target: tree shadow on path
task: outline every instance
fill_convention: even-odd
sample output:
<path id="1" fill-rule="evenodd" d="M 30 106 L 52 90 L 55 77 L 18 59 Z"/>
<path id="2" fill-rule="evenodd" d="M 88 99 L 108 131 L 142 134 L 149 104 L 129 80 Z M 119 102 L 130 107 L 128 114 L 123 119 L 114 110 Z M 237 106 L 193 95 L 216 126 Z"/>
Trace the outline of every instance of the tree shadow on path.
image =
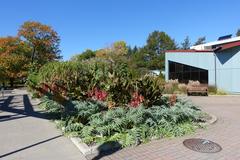
<path id="1" fill-rule="evenodd" d="M 28 96 L 29 95 L 23 95 L 23 103 L 24 107 L 23 109 L 15 108 L 20 106 L 10 106 L 11 102 L 15 96 L 8 96 L 7 99 L 5 99 L 3 103 L 0 103 L 0 110 L 5 111 L 3 112 L 7 112 L 14 113 L 20 115 L 20 116 L 9 115 L 7 118 L 7 116 L 3 117 L 0 116 L 0 122 L 12 120 L 19 119 L 19 118 L 32 117 L 44 119 L 50 119 L 50 117 L 45 113 L 40 112 L 36 111 L 34 111 L 34 109 L 32 105 Z"/>
<path id="2" fill-rule="evenodd" d="M 33 144 L 22 148 L 16 150 L 2 155 L 0 155 L 0 159 L 7 156 L 14 154 L 18 152 L 21 152 L 22 151 L 36 146 L 47 142 L 50 141 L 51 141 L 58 138 L 62 137 L 62 135 L 59 135 L 54 137 L 38 142 Z"/>

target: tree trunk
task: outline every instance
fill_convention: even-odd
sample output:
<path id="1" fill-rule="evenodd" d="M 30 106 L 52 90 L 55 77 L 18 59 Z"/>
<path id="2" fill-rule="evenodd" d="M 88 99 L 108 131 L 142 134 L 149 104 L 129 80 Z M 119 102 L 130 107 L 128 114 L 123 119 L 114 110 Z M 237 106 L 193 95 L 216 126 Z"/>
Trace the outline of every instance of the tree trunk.
<path id="1" fill-rule="evenodd" d="M 14 86 L 14 79 L 12 78 L 10 78 L 10 87 L 13 88 Z"/>
<path id="2" fill-rule="evenodd" d="M 32 58 L 31 56 L 32 60 L 32 64 L 34 62 L 35 52 L 35 47 L 33 47 Z"/>

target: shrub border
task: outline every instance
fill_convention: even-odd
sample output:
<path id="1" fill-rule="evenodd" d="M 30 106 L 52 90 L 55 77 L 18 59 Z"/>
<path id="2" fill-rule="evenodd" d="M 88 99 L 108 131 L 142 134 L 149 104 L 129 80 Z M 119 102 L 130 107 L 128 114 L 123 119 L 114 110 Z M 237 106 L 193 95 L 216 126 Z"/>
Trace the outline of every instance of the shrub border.
<path id="1" fill-rule="evenodd" d="M 108 145 L 104 145 L 102 146 L 98 144 L 98 145 L 89 146 L 80 139 L 82 138 L 74 137 L 68 137 L 71 141 L 85 157 L 95 154 L 99 154 L 103 151 L 110 151 L 119 148 L 119 146 L 114 145 L 110 144 Z M 209 113 L 206 113 L 212 118 L 204 123 L 199 123 L 203 126 L 209 126 L 217 122 L 218 118 L 214 115 Z M 41 102 L 39 98 L 35 98 L 36 102 L 37 100 L 37 105 Z M 32 98 L 32 95 L 31 96 Z"/>
<path id="2" fill-rule="evenodd" d="M 72 142 L 79 150 L 84 156 L 88 156 L 94 154 L 99 154 L 103 151 L 110 151 L 115 149 L 119 147 L 114 145 L 108 144 L 110 145 L 105 145 L 102 147 L 99 146 L 101 145 L 88 146 L 87 144 L 83 143 L 81 139 L 77 137 L 69 137 Z M 209 126 L 217 122 L 218 118 L 214 115 L 209 113 L 207 114 L 212 118 L 204 123 L 199 123 L 203 126 Z"/>

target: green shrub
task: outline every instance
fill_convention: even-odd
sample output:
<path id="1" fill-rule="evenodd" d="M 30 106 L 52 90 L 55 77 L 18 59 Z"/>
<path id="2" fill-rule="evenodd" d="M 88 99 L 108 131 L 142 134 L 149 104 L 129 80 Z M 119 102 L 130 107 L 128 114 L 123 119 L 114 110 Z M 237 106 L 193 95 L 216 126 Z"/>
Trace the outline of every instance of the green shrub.
<path id="1" fill-rule="evenodd" d="M 33 100 L 35 98 L 41 98 L 38 92 L 34 91 L 33 91 L 32 96 Z"/>
<path id="2" fill-rule="evenodd" d="M 70 103 L 74 108 L 66 113 L 65 114 L 67 106 L 64 107 L 45 97 L 45 101 L 41 104 L 48 113 L 57 113 L 61 114 L 61 121 L 57 124 L 63 130 L 65 134 L 68 134 L 81 137 L 83 141 L 88 144 L 99 143 L 103 143 L 107 141 L 117 141 L 124 147 L 135 145 L 146 142 L 152 139 L 156 139 L 166 137 L 170 137 L 181 136 L 195 131 L 198 126 L 197 123 L 204 120 L 204 113 L 191 103 L 186 100 L 178 99 L 177 100 L 174 106 L 169 105 L 168 97 L 164 96 L 161 99 L 163 105 L 159 106 L 154 105 L 151 107 L 146 107 L 142 105 L 136 108 L 130 107 L 119 107 L 108 110 L 106 104 L 101 102 L 87 101 L 74 101 Z"/>
<path id="3" fill-rule="evenodd" d="M 27 79 L 26 84 L 27 85 L 29 90 L 35 90 L 36 88 L 39 84 L 39 77 L 38 73 L 34 72 L 30 74 L 29 74 Z"/>
<path id="4" fill-rule="evenodd" d="M 196 128 L 198 122 L 204 120 L 201 111 L 192 104 L 187 101 L 175 98 L 174 101 L 170 101 L 169 97 L 162 96 L 163 88 L 163 83 L 162 78 L 148 75 L 137 79 L 133 78 L 131 72 L 126 64 L 122 63 L 116 63 L 105 60 L 92 59 L 88 61 L 78 62 L 56 62 L 50 63 L 42 67 L 38 73 L 29 77 L 31 80 L 29 86 L 41 86 L 46 96 L 43 97 L 41 106 L 46 112 L 54 115 L 59 121 L 58 126 L 63 130 L 65 134 L 75 135 L 81 137 L 83 141 L 89 144 L 98 143 L 103 143 L 107 141 L 118 141 L 123 147 L 135 145 L 146 142 L 154 138 L 171 137 L 178 136 L 193 132 Z M 172 85 L 178 87 L 178 83 L 174 81 Z"/>
<path id="5" fill-rule="evenodd" d="M 217 88 L 214 86 L 208 86 L 208 90 L 209 94 L 216 94 L 217 92 Z"/>
<path id="6" fill-rule="evenodd" d="M 61 116 L 65 109 L 66 108 L 62 105 L 53 100 L 49 99 L 49 97 L 45 96 L 41 99 L 40 108 L 42 109 L 48 113 L 52 115 Z"/>
<path id="7" fill-rule="evenodd" d="M 160 77 L 152 76 L 147 75 L 142 78 L 139 79 L 134 82 L 135 90 L 137 92 L 141 95 L 143 96 L 144 100 L 144 102 L 143 102 L 145 106 L 149 106 L 149 107 L 153 105 L 161 105 L 162 103 L 162 98 L 161 100 L 163 89 L 163 82 L 161 78 Z"/>
<path id="8" fill-rule="evenodd" d="M 128 69 L 126 64 L 118 64 L 112 66 L 110 72 L 108 72 L 108 76 L 105 81 L 104 89 L 107 91 L 108 95 L 108 101 L 113 102 L 117 105 L 116 106 L 128 104 L 128 103 L 131 99 L 131 94 L 133 91 L 132 80 L 132 76 Z"/>
<path id="9" fill-rule="evenodd" d="M 227 95 L 227 93 L 223 90 L 216 88 L 218 87 L 213 86 L 209 86 L 208 89 L 209 94 L 216 95 Z"/>
<path id="10" fill-rule="evenodd" d="M 135 145 L 146 142 L 154 138 L 169 137 L 180 136 L 188 133 L 192 133 L 196 128 L 195 122 L 202 121 L 203 115 L 201 111 L 192 104 L 182 100 L 178 100 L 174 107 L 159 106 L 155 106 L 148 108 L 146 108 L 143 106 L 136 108 L 117 108 L 113 109 L 103 112 L 99 112 L 91 115 L 88 120 L 90 120 L 86 124 L 78 134 L 86 143 L 99 143 L 103 142 L 107 140 L 118 140 L 122 146 L 128 146 Z"/>
<path id="11" fill-rule="evenodd" d="M 29 76 L 29 86 L 38 86 L 43 88 L 44 92 L 51 92 L 54 96 L 59 97 L 63 96 L 64 97 L 75 100 L 86 100 L 92 98 L 90 93 L 95 90 L 99 90 L 99 92 L 106 92 L 106 98 L 103 100 L 109 102 L 110 107 L 126 106 L 130 104 L 133 98 L 134 93 L 138 93 L 140 95 L 144 97 L 144 106 L 161 105 L 161 96 L 163 89 L 163 82 L 160 77 L 150 76 L 145 76 L 141 78 L 134 79 L 130 70 L 126 64 L 122 63 L 116 63 L 105 60 L 92 59 L 92 60 L 80 62 L 53 62 L 47 64 L 41 68 L 38 74 L 33 74 Z M 42 91 L 41 89 L 38 90 Z"/>
<path id="12" fill-rule="evenodd" d="M 219 95 L 227 95 L 227 94 L 224 90 L 218 89 L 216 94 Z"/>
<path id="13" fill-rule="evenodd" d="M 178 84 L 174 83 L 167 83 L 164 85 L 164 89 L 163 93 L 166 94 L 173 94 L 179 91 Z"/>

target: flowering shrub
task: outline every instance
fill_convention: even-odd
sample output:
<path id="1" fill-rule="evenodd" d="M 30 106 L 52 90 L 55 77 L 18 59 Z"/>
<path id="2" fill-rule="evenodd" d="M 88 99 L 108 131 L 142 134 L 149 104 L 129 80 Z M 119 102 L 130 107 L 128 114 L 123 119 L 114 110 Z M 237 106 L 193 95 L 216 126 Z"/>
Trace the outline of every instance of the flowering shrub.
<path id="1" fill-rule="evenodd" d="M 88 97 L 93 99 L 101 101 L 105 101 L 106 100 L 108 95 L 106 91 L 100 90 L 98 88 L 94 88 L 92 91 L 88 92 Z"/>
<path id="2" fill-rule="evenodd" d="M 50 63 L 46 65 L 41 68 L 38 74 L 38 83 L 40 87 L 42 87 L 45 92 L 43 93 L 50 92 L 54 96 L 61 97 L 65 97 L 66 99 L 79 100 L 86 100 L 90 98 L 94 100 L 103 101 L 107 101 L 109 108 L 118 107 L 122 107 L 131 106 L 136 107 L 143 103 L 146 107 L 150 107 L 154 105 L 162 105 L 161 99 L 163 88 L 163 82 L 161 78 L 153 76 L 147 75 L 143 77 L 137 78 L 133 78 L 132 74 L 130 70 L 126 64 L 122 63 L 117 63 L 105 61 L 101 60 L 101 61 L 95 60 L 97 61 L 71 62 L 56 62 Z"/>
<path id="3" fill-rule="evenodd" d="M 170 106 L 174 106 L 175 105 L 177 101 L 177 97 L 176 94 L 172 94 L 169 98 L 169 100 Z"/>
<path id="4" fill-rule="evenodd" d="M 143 104 L 144 98 L 144 97 L 137 92 L 134 92 L 132 96 L 132 99 L 130 103 L 130 106 L 134 107 L 138 107 L 142 102 Z"/>
<path id="5" fill-rule="evenodd" d="M 147 75 L 143 77 L 139 79 L 138 79 L 135 81 L 133 87 L 134 85 L 135 92 L 136 90 L 138 94 L 144 97 L 144 101 L 141 102 L 147 107 L 151 107 L 154 105 L 162 105 L 162 98 L 161 100 L 163 89 L 163 83 L 161 79 L 162 78 Z"/>

